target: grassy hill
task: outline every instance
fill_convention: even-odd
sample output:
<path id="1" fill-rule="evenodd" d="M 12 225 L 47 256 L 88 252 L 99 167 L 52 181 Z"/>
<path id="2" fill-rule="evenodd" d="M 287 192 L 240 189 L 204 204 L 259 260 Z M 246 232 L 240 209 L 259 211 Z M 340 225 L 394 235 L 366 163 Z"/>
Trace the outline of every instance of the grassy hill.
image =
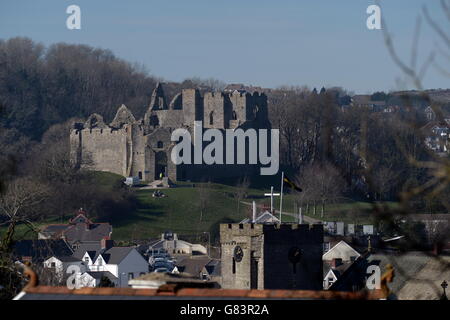
<path id="1" fill-rule="evenodd" d="M 248 189 L 246 198 L 241 200 L 238 212 L 238 202 L 235 197 L 236 187 L 215 183 L 194 185 L 181 183 L 175 188 L 161 190 L 168 196 L 164 198 L 152 198 L 153 190 L 136 188 L 135 190 L 138 201 L 137 209 L 133 212 L 113 217 L 109 222 L 113 225 L 113 239 L 118 240 L 126 240 L 152 238 L 157 237 L 166 230 L 171 230 L 183 235 L 196 235 L 209 231 L 213 240 L 218 234 L 218 223 L 238 222 L 251 215 L 251 207 L 249 203 L 255 200 L 258 206 L 270 205 L 270 199 L 262 195 L 270 189 Z M 348 201 L 343 203 L 330 204 L 326 206 L 324 217 L 320 216 L 320 206 L 317 207 L 316 216 L 311 209 L 308 214 L 303 210 L 304 214 L 317 219 L 332 221 L 333 220 L 362 223 L 371 222 L 370 216 L 366 212 L 370 207 L 370 203 Z M 107 190 L 124 179 L 120 175 L 98 172 L 96 176 L 102 187 Z M 283 212 L 294 212 L 295 195 L 286 194 L 283 198 Z M 16 233 L 18 238 L 32 238 L 37 236 L 31 233 L 26 233 L 26 228 L 19 226 Z M 44 225 L 48 223 L 60 223 L 59 219 L 54 218 L 39 222 L 37 225 Z M 288 215 L 283 215 L 283 222 L 295 222 L 295 218 Z M 275 197 L 274 207 L 279 210 L 279 197 Z M 205 199 L 203 207 L 203 212 L 201 216 L 201 199 Z M 4 232 L 5 228 L 1 228 L 0 234 Z"/>

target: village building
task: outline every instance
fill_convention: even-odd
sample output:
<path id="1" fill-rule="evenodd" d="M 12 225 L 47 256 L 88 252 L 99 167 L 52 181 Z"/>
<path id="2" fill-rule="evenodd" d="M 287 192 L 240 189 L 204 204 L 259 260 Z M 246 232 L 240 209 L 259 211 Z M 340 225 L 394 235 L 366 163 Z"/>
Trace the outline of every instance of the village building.
<path id="1" fill-rule="evenodd" d="M 93 222 L 86 216 L 86 212 L 80 209 L 75 217 L 69 220 L 68 224 L 53 224 L 47 225 L 41 229 L 38 235 L 38 239 L 63 239 L 69 243 L 75 250 L 80 243 L 91 242 L 98 242 L 105 238 L 110 239 L 112 232 L 112 226 L 108 223 L 101 223 Z"/>
<path id="2" fill-rule="evenodd" d="M 365 256 L 361 254 L 344 241 L 340 241 L 324 254 L 322 258 L 323 262 L 323 273 L 324 277 L 323 282 L 323 286 L 324 290 L 354 291 L 358 291 L 364 288 L 366 275 L 367 264 L 364 258 Z"/>
<path id="3" fill-rule="evenodd" d="M 114 284 L 115 286 L 124 287 L 128 287 L 128 281 L 148 272 L 149 268 L 148 262 L 138 252 L 134 247 L 114 247 L 112 240 L 102 240 L 100 246 L 96 248 L 92 245 L 82 245 L 74 252 L 73 256 L 83 262 L 84 268 L 81 269 L 81 276 L 86 278 L 88 280 L 92 277 L 96 279 L 95 276 L 100 277 L 99 274 L 92 274 L 83 276 L 84 273 L 88 272 L 108 272 L 112 274 L 112 276 L 107 275 Z"/>
<path id="4" fill-rule="evenodd" d="M 193 244 L 183 240 L 178 239 L 178 235 L 170 231 L 167 231 L 161 235 L 161 239 L 149 245 L 146 251 L 147 254 L 163 253 L 167 253 L 171 255 L 207 255 L 207 248 L 200 244 Z"/>
<path id="5" fill-rule="evenodd" d="M 323 225 L 291 224 L 269 224 L 242 223 L 238 224 L 221 224 L 220 229 L 222 288 L 245 289 L 294 289 L 317 290 L 322 289 L 322 262 L 323 240 Z"/>

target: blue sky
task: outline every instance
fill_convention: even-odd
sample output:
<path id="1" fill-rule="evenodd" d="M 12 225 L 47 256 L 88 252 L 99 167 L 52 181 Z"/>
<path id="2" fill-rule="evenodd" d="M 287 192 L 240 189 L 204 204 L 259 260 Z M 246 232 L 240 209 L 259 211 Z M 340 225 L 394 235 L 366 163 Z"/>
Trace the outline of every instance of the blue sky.
<path id="1" fill-rule="evenodd" d="M 188 77 L 215 78 L 231 83 L 243 83 L 267 87 L 276 87 L 282 85 L 306 85 L 310 87 L 340 86 L 358 93 L 399 89 L 412 86 L 405 84 L 399 84 L 398 80 L 404 78 L 389 56 L 380 31 L 366 29 L 366 8 L 376 0 L 319 0 L 315 1 L 299 0 L 166 0 L 162 1 L 142 0 L 131 1 L 83 0 L 0 0 L 0 39 L 6 39 L 17 36 L 25 36 L 48 45 L 56 42 L 81 43 L 112 50 L 114 54 L 129 61 L 144 64 L 152 74 L 171 81 L 180 81 Z M 416 18 L 420 13 L 422 5 L 426 4 L 430 12 L 445 29 L 449 30 L 450 22 L 446 21 L 437 0 L 397 0 L 393 1 L 381 1 L 382 13 L 395 40 L 400 55 L 409 62 Z M 419 59 L 423 61 L 430 51 L 436 48 L 439 39 L 426 23 L 422 23 Z M 81 7 L 82 30 L 67 30 L 66 25 L 66 8 L 73 3 Z M 450 80 L 432 67 L 424 81 L 425 88 L 450 88 Z M 439 55 L 436 60 L 447 67 L 450 62 Z"/>

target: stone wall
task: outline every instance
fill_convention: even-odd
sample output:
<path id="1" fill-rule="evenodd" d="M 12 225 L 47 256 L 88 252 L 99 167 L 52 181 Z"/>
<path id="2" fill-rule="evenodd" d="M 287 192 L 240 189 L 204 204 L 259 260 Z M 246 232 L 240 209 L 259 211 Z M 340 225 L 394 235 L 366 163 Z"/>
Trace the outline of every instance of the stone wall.
<path id="1" fill-rule="evenodd" d="M 125 105 L 120 106 L 113 121 L 109 124 L 105 124 L 101 115 L 92 114 L 84 124 L 76 124 L 70 135 L 71 153 L 71 159 L 79 165 L 92 159 L 92 169 L 111 172 L 127 176 L 137 176 L 146 181 L 153 181 L 161 170 L 160 159 L 165 156 L 167 162 L 165 171 L 171 180 L 214 181 L 224 177 L 250 175 L 257 172 L 259 165 L 193 165 L 180 165 L 178 169 L 171 161 L 171 133 L 174 129 L 183 127 L 188 129 L 192 132 L 194 121 L 203 121 L 204 128 L 215 128 L 219 129 L 236 128 L 269 128 L 267 116 L 267 98 L 264 94 L 240 92 L 236 91 L 231 93 L 217 92 L 208 92 L 202 97 L 198 89 L 184 89 L 167 105 L 162 87 L 159 83 L 153 92 L 148 109 L 143 118 L 137 121 Z M 156 145 L 159 141 L 164 145 L 164 156 Z M 210 125 L 210 116 L 212 112 L 214 121 Z"/>
<path id="2" fill-rule="evenodd" d="M 314 225 L 310 226 L 305 224 L 300 225 L 292 224 L 273 225 L 253 224 L 221 224 L 220 228 L 222 284 L 222 288 L 247 289 L 255 288 L 260 289 L 287 289 L 322 290 L 322 258 L 323 230 L 322 225 Z M 301 252 L 301 260 L 295 264 L 290 261 L 289 254 L 293 248 L 298 248 Z M 240 246 L 243 251 L 242 261 L 236 262 L 233 257 L 236 246 Z"/>
<path id="3" fill-rule="evenodd" d="M 77 134 L 74 132 L 72 136 L 81 135 L 80 141 L 82 142 L 81 151 L 81 157 L 88 162 L 92 161 L 92 167 L 97 170 L 111 172 L 126 176 L 129 165 L 131 144 L 128 138 L 129 134 L 129 127 L 117 130 L 111 129 L 101 129 L 97 128 L 80 130 Z"/>

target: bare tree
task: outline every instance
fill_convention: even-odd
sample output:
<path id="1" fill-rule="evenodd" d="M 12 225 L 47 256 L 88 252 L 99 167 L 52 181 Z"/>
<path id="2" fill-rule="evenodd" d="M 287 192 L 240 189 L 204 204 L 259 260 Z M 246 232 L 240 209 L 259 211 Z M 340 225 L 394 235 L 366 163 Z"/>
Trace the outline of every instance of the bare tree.
<path id="1" fill-rule="evenodd" d="M 47 187 L 39 183 L 28 178 L 19 178 L 12 181 L 7 187 L 5 193 L 0 196 L 0 215 L 6 220 L 1 224 L 8 225 L 7 232 L 2 240 L 1 249 L 7 251 L 9 248 L 17 225 L 22 223 L 29 227 L 31 230 L 36 231 L 36 229 L 33 222 L 40 213 L 36 210 L 38 205 L 46 199 L 48 195 L 48 191 Z"/>
<path id="2" fill-rule="evenodd" d="M 203 223 L 204 214 L 208 207 L 209 207 L 211 199 L 211 182 L 207 182 L 209 183 L 200 183 L 198 187 L 198 195 L 199 195 L 198 199 L 198 203 L 200 214 L 199 223 Z"/>
<path id="3" fill-rule="evenodd" d="M 235 189 L 234 192 L 234 198 L 236 199 L 237 203 L 237 209 L 238 217 L 240 214 L 240 203 L 243 199 L 247 197 L 248 191 L 250 184 L 250 182 L 247 176 L 244 176 L 237 184 Z"/>

